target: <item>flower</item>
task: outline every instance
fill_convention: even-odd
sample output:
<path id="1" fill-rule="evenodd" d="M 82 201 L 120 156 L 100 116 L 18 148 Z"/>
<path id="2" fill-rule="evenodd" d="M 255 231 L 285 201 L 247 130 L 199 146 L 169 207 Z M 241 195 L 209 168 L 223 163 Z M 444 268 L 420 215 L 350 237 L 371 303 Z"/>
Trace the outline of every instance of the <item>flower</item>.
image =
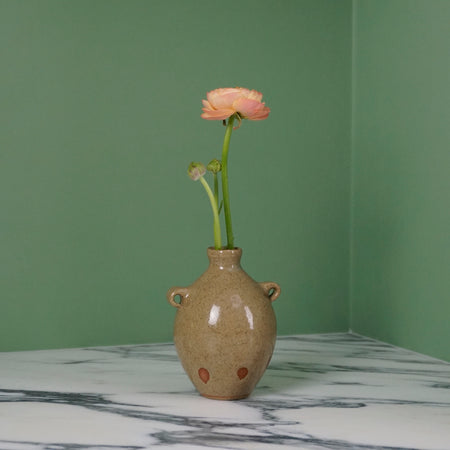
<path id="1" fill-rule="evenodd" d="M 213 90 L 207 93 L 207 100 L 202 100 L 203 106 L 201 117 L 207 120 L 224 120 L 237 113 L 238 119 L 263 120 L 267 118 L 270 112 L 270 108 L 266 107 L 264 102 L 262 102 L 262 94 L 255 90 L 251 90 L 244 88 L 237 87 L 235 88 L 221 88 Z"/>
<path id="2" fill-rule="evenodd" d="M 206 168 L 205 167 L 202 163 L 198 162 L 191 162 L 191 163 L 188 168 L 188 174 L 191 179 L 195 181 L 199 180 L 200 178 L 204 176 L 206 172 Z"/>
<path id="3" fill-rule="evenodd" d="M 223 205 L 223 210 L 226 228 L 227 244 L 225 248 L 234 249 L 234 238 L 232 226 L 228 177 L 228 155 L 231 135 L 234 129 L 233 125 L 236 120 L 239 122 L 238 129 L 241 124 L 242 119 L 257 120 L 265 120 L 271 111 L 262 101 L 262 94 L 257 91 L 238 87 L 236 88 L 220 88 L 207 93 L 207 100 L 203 100 L 203 113 L 201 117 L 208 120 L 222 120 L 226 128 L 222 149 L 222 160 L 214 159 L 205 167 L 202 163 L 192 162 L 188 169 L 189 177 L 195 181 L 199 180 L 205 189 L 210 201 L 214 220 L 214 245 L 217 250 L 222 248 L 221 244 L 220 215 Z M 213 191 L 204 177 L 207 169 L 213 177 L 214 185 Z M 219 172 L 221 172 L 221 184 L 222 200 L 219 199 Z"/>

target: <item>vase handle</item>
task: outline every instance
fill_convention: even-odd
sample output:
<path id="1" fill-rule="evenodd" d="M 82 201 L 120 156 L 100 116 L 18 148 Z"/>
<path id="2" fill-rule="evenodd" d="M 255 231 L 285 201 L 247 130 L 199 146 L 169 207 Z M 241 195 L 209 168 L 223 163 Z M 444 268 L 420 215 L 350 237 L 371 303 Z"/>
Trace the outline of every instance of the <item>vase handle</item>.
<path id="1" fill-rule="evenodd" d="M 269 298 L 272 302 L 278 298 L 281 292 L 281 288 L 280 287 L 277 283 L 273 282 L 263 282 L 259 283 L 262 287 L 265 293 Z"/>
<path id="2" fill-rule="evenodd" d="M 168 290 L 168 291 L 166 296 L 169 303 L 173 306 L 177 308 L 179 308 L 183 305 L 181 303 L 186 296 L 188 295 L 188 289 L 183 287 L 173 287 Z M 175 301 L 175 296 L 180 296 L 180 302 Z"/>

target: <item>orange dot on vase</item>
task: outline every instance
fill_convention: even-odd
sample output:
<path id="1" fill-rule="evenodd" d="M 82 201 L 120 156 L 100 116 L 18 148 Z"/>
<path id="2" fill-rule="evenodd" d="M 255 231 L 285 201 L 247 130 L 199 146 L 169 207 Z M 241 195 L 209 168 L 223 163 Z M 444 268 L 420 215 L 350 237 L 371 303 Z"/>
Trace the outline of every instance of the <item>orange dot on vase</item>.
<path id="1" fill-rule="evenodd" d="M 199 376 L 200 378 L 205 384 L 209 381 L 210 377 L 208 370 L 204 368 L 200 368 L 198 371 Z"/>
<path id="2" fill-rule="evenodd" d="M 240 380 L 244 379 L 248 374 L 248 369 L 244 367 L 238 369 L 237 374 Z"/>

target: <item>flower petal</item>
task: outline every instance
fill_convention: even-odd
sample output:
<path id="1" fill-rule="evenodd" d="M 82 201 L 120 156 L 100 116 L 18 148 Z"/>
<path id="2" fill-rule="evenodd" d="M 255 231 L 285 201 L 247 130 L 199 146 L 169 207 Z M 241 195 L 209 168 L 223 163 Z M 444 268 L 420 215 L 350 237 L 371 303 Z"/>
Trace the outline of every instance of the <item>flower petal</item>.
<path id="1" fill-rule="evenodd" d="M 262 120 L 266 119 L 269 115 L 270 111 L 270 108 L 263 106 L 265 107 L 251 117 L 249 117 L 249 120 Z"/>
<path id="2" fill-rule="evenodd" d="M 201 114 L 201 118 L 209 120 L 224 120 L 226 119 L 235 113 L 236 112 L 232 109 L 208 110 L 210 109 L 203 108 L 203 113 Z"/>
<path id="3" fill-rule="evenodd" d="M 261 102 L 263 95 L 263 94 L 255 90 L 250 90 L 247 96 L 249 99 L 256 100 L 260 102 Z"/>
<path id="4" fill-rule="evenodd" d="M 202 103 L 204 107 L 205 108 L 210 109 L 212 110 L 213 108 L 211 104 L 206 100 L 205 101 L 203 98 Z"/>
<path id="5" fill-rule="evenodd" d="M 233 107 L 236 111 L 240 113 L 243 118 L 253 119 L 251 117 L 256 117 L 260 115 L 260 113 L 264 108 L 264 103 L 259 102 L 259 101 L 247 98 L 239 98 L 234 102 Z"/>
<path id="6" fill-rule="evenodd" d="M 226 88 L 224 89 L 218 89 L 214 91 L 207 93 L 207 99 L 214 109 L 230 108 L 235 100 L 241 96 L 240 90 L 232 88 Z"/>

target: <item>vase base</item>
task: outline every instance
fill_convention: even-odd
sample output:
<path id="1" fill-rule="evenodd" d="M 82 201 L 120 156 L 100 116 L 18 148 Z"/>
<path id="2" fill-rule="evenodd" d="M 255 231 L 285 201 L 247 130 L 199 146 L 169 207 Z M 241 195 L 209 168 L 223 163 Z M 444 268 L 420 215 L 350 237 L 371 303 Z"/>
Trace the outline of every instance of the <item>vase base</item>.
<path id="1" fill-rule="evenodd" d="M 235 396 L 217 396 L 213 395 L 201 394 L 203 397 L 214 400 L 230 401 L 237 400 L 241 400 L 246 398 L 251 394 L 249 393 L 247 394 L 246 394 Z"/>

